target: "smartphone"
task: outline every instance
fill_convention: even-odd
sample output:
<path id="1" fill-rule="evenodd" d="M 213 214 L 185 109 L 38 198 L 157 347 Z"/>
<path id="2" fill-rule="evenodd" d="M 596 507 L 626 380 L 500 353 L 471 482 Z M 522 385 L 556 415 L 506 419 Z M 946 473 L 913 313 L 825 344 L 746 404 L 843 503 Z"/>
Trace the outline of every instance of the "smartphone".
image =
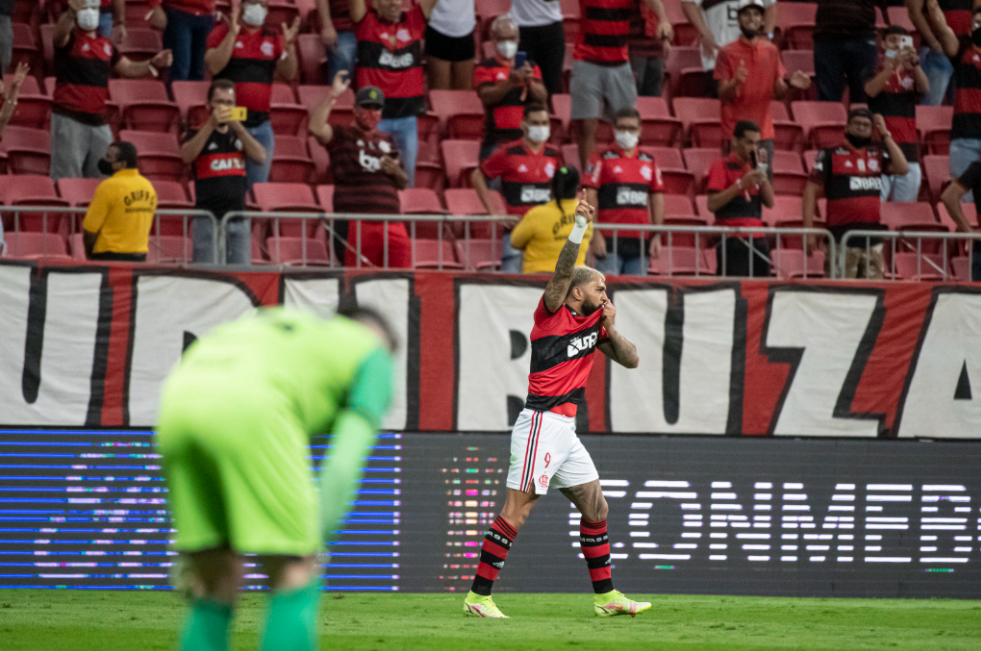
<path id="1" fill-rule="evenodd" d="M 759 159 L 757 150 L 753 149 L 750 153 L 750 159 L 751 167 L 755 168 L 759 168 Z"/>
<path id="2" fill-rule="evenodd" d="M 912 36 L 906 36 L 901 36 L 899 40 L 900 45 L 899 46 L 901 50 L 908 48 L 913 48 L 913 40 Z"/>
<path id="3" fill-rule="evenodd" d="M 248 111 L 246 107 L 232 107 L 231 112 L 230 121 L 234 121 L 241 122 L 246 121 L 248 116 Z"/>
<path id="4" fill-rule="evenodd" d="M 518 51 L 515 56 L 514 68 L 519 69 L 524 66 L 527 61 L 527 53 L 523 51 Z"/>

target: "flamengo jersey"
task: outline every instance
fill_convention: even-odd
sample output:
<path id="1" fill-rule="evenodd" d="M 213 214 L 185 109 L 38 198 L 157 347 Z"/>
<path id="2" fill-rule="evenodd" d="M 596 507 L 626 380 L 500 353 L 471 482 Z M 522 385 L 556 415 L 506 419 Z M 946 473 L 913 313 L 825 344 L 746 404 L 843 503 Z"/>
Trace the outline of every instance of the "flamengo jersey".
<path id="1" fill-rule="evenodd" d="M 649 197 L 650 193 L 660 193 L 664 191 L 660 170 L 650 154 L 636 150 L 633 156 L 629 158 L 619 147 L 615 146 L 602 153 L 591 165 L 591 171 L 586 175 L 583 185 L 598 190 L 598 223 L 627 224 L 650 224 Z M 619 231 L 618 237 L 639 237 L 640 231 Z M 613 231 L 602 231 L 603 237 L 612 237 Z"/>
<path id="2" fill-rule="evenodd" d="M 921 98 L 915 88 L 915 81 L 910 73 L 901 68 L 891 76 L 879 95 L 868 99 L 868 104 L 871 111 L 883 115 L 886 125 L 909 163 L 918 162 L 918 134 L 916 126 L 916 106 Z M 882 71 L 880 66 L 875 74 Z"/>
<path id="3" fill-rule="evenodd" d="M 422 65 L 422 41 L 426 26 L 426 19 L 420 7 L 416 5 L 410 10 L 402 14 L 398 23 L 390 23 L 380 18 L 375 10 L 369 9 L 361 21 L 355 24 L 354 30 L 358 43 L 358 56 L 357 77 L 358 87 L 375 86 L 382 90 L 385 100 L 382 116 L 384 120 L 417 116 L 425 112 L 424 85 L 424 75 Z"/>
<path id="4" fill-rule="evenodd" d="M 211 211 L 219 218 L 227 212 L 244 210 L 247 187 L 244 146 L 231 128 L 225 133 L 214 130 L 201 153 L 192 165 L 195 178 L 195 196 L 197 208 Z M 197 132 L 192 131 L 187 134 L 185 142 L 193 138 Z"/>
<path id="5" fill-rule="evenodd" d="M 506 203 L 506 210 L 509 215 L 523 216 L 529 208 L 551 201 L 551 180 L 560 162 L 560 154 L 558 149 L 548 144 L 544 145 L 539 153 L 535 153 L 525 145 L 523 139 L 500 145 L 479 167 L 488 179 L 502 177 L 502 193 Z"/>
<path id="6" fill-rule="evenodd" d="M 513 141 L 522 137 L 521 124 L 523 117 L 524 97 L 527 91 L 523 85 L 510 90 L 499 104 L 486 110 L 486 123 L 483 143 L 490 144 Z M 478 92 L 482 87 L 495 85 L 509 78 L 511 69 L 493 58 L 488 58 L 481 62 L 475 69 L 475 88 Z M 540 69 L 534 62 L 530 62 L 533 79 L 541 81 L 542 77 Z"/>
<path id="7" fill-rule="evenodd" d="M 97 126 L 105 123 L 106 103 L 108 99 L 108 82 L 111 70 L 119 60 L 120 56 L 108 37 L 89 37 L 84 31 L 74 28 L 65 47 L 56 50 L 54 61 L 56 84 L 53 100 L 53 112 L 69 117 L 83 123 Z"/>
<path id="8" fill-rule="evenodd" d="M 969 46 L 962 54 L 959 61 L 955 66 L 955 72 L 954 81 L 955 85 L 954 114 L 951 132 L 951 139 L 981 139 L 981 54 L 973 46 Z"/>
<path id="9" fill-rule="evenodd" d="M 567 416 L 575 416 L 578 406 L 585 402 L 585 387 L 593 362 L 593 355 L 598 344 L 606 342 L 606 331 L 600 324 L 602 310 L 598 309 L 588 317 L 578 315 L 564 304 L 554 313 L 550 313 L 545 305 L 543 295 L 534 314 L 534 325 L 530 335 L 532 356 L 529 378 L 529 391 L 525 407 L 537 411 L 551 411 Z"/>
<path id="10" fill-rule="evenodd" d="M 580 0 L 581 25 L 574 51 L 574 59 L 603 64 L 620 64 L 628 61 L 628 51 L 627 42 L 630 29 L 630 15 L 633 7 L 639 0 Z"/>
<path id="11" fill-rule="evenodd" d="M 337 213 L 398 214 L 401 210 L 397 187 L 393 178 L 381 171 L 381 156 L 398 151 L 391 136 L 376 130 L 368 134 L 352 126 L 338 126 L 333 129 L 334 135 L 328 146 L 335 185 L 332 205 Z"/>
<path id="12" fill-rule="evenodd" d="M 947 24 L 954 32 L 959 37 L 970 36 L 971 31 L 973 7 L 973 0 L 939 0 L 939 6 L 943 10 Z M 926 8 L 924 2 L 924 13 L 926 13 Z"/>
<path id="13" fill-rule="evenodd" d="M 878 228 L 880 220 L 882 177 L 889 160 L 887 152 L 874 145 L 858 151 L 846 142 L 842 146 L 823 149 L 818 154 L 810 180 L 822 185 L 827 202 L 827 221 L 829 229 L 838 240 L 846 230 L 858 228 Z"/>
<path id="14" fill-rule="evenodd" d="M 716 225 L 730 227 L 762 227 L 762 200 L 759 186 L 752 186 L 739 194 L 727 204 L 715 212 Z M 724 191 L 739 181 L 750 169 L 749 163 L 745 163 L 732 153 L 727 158 L 716 161 L 710 168 L 707 180 L 707 191 L 711 193 Z M 766 237 L 762 233 L 753 236 L 759 238 Z"/>
<path id="15" fill-rule="evenodd" d="M 276 63 L 284 53 L 284 41 L 281 33 L 265 27 L 251 31 L 243 25 L 236 39 L 232 56 L 225 68 L 215 75 L 214 79 L 228 79 L 235 83 L 236 104 L 248 108 L 248 116 L 244 126 L 253 127 L 268 121 Z M 208 38 L 207 49 L 217 48 L 228 34 L 228 25 L 223 22 L 214 28 Z"/>

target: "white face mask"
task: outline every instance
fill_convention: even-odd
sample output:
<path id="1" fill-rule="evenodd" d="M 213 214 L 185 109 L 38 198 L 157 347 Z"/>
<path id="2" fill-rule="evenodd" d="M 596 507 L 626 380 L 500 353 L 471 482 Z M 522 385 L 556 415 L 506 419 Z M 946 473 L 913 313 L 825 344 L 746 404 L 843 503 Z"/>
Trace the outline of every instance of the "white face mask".
<path id="1" fill-rule="evenodd" d="M 245 5 L 242 14 L 242 20 L 247 24 L 254 27 L 262 26 L 265 22 L 268 12 L 268 10 L 260 4 L 251 3 Z"/>
<path id="2" fill-rule="evenodd" d="M 615 133 L 615 139 L 618 145 L 625 150 L 630 150 L 636 147 L 639 141 L 639 135 L 631 132 L 617 130 Z"/>
<path id="3" fill-rule="evenodd" d="M 507 41 L 498 41 L 496 44 L 497 49 L 501 56 L 507 59 L 511 59 L 515 57 L 518 49 L 518 44 L 514 41 L 509 40 Z"/>
<path id="4" fill-rule="evenodd" d="M 76 20 L 79 28 L 84 31 L 93 31 L 97 29 L 99 25 L 100 16 L 100 12 L 98 8 L 87 8 L 76 12 Z"/>
<path id="5" fill-rule="evenodd" d="M 539 143 L 544 143 L 550 138 L 550 128 L 547 124 L 546 126 L 528 126 L 528 137 L 532 142 Z"/>

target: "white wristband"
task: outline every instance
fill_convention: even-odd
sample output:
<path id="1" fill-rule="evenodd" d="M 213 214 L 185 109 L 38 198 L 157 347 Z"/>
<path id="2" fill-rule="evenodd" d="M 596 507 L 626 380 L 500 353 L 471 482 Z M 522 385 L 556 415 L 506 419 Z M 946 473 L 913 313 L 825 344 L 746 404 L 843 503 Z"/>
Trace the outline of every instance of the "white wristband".
<path id="1" fill-rule="evenodd" d="M 580 245 L 587 230 L 588 226 L 580 226 L 577 224 L 575 224 L 572 231 L 568 237 L 569 241 L 571 241 Z"/>

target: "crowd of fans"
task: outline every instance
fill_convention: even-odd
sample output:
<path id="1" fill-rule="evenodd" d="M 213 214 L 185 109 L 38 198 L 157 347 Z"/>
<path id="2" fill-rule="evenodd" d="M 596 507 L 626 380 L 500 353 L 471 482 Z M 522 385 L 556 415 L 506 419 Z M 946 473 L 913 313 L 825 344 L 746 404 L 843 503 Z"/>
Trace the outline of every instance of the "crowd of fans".
<path id="1" fill-rule="evenodd" d="M 493 19 L 486 34 L 493 48 L 489 57 L 477 56 L 475 0 L 316 0 L 309 18 L 319 20 L 331 83 L 323 104 L 310 114 L 309 130 L 330 153 L 336 213 L 398 214 L 398 190 L 414 185 L 419 146 L 418 118 L 426 111 L 426 89 L 475 90 L 487 114 L 473 186 L 489 215 L 498 212 L 491 190 L 502 194 L 507 214 L 500 215 L 502 272 L 547 271 L 551 247 L 538 242 L 545 233 L 561 241 L 581 187 L 598 210 L 598 224 L 663 224 L 664 189 L 657 159 L 639 146 L 643 126 L 636 98 L 661 95 L 665 57 L 675 36 L 662 0 L 580 0 L 581 16 L 569 83 L 572 121 L 578 140 L 578 161 L 566 161 L 550 140 L 549 98 L 562 90 L 565 34 L 559 0 L 512 0 L 510 11 Z M 251 186 L 268 181 L 277 142 L 270 120 L 274 79 L 291 83 L 298 75 L 297 39 L 301 23 L 271 25 L 267 0 L 237 0 L 224 15 L 213 0 L 148 0 L 147 24 L 163 32 L 164 50 L 138 62 L 120 54 L 116 44 L 126 37 L 125 0 L 67 0 L 54 28 L 54 88 L 51 121 L 51 178 L 110 177 L 122 197 L 137 181 L 132 144 L 115 142 L 107 118 L 109 76 L 212 81 L 206 106 L 209 118 L 184 133 L 180 157 L 192 168 L 197 207 L 218 216 L 244 210 Z M 826 224 L 838 241 L 847 230 L 880 228 L 881 201 L 916 201 L 923 175 L 917 157 L 916 105 L 948 103 L 954 107 L 950 154 L 952 185 L 943 198 L 960 231 L 972 229 L 959 207 L 981 180 L 981 11 L 956 0 L 905 0 L 923 48 L 917 51 L 907 30 L 897 24 L 877 32 L 876 8 L 885 20 L 888 0 L 818 0 L 813 35 L 816 90 L 820 100 L 853 104 L 841 142 L 820 151 L 803 194 L 802 222 L 813 225 L 821 195 L 828 201 Z M 772 166 L 775 133 L 770 101 L 798 97 L 812 86 L 810 74 L 785 69 L 773 37 L 782 3 L 775 0 L 681 0 L 681 8 L 700 44 L 705 96 L 719 98 L 724 145 L 708 176 L 708 207 L 720 225 L 762 227 L 762 209 L 773 205 Z M 359 224 L 360 251 L 351 248 L 347 224 L 337 224 L 330 235 L 337 260 L 408 267 L 410 241 L 401 222 Z M 598 267 L 611 274 L 643 274 L 661 251 L 662 239 L 627 230 L 614 235 L 599 227 L 588 248 Z M 771 274 L 766 237 L 727 238 L 718 249 L 718 267 L 729 275 Z M 111 190 L 100 188 L 84 225 L 89 253 L 138 255 L 147 249 L 91 229 L 113 224 Z M 847 254 L 847 273 L 883 277 L 881 237 L 853 242 Z M 229 223 L 226 263 L 248 264 L 252 237 L 244 219 Z M 194 262 L 213 262 L 211 220 L 193 221 Z M 16 0 L 0 0 L 0 63 L 5 71 L 11 60 L 10 20 Z M 333 127 L 328 121 L 334 102 L 352 85 L 357 92 L 351 124 Z M 27 70 L 21 65 L 5 93 L 0 125 L 9 121 Z M 613 143 L 596 144 L 600 120 L 612 124 Z M 133 219 L 135 231 L 147 230 L 142 217 Z M 807 237 L 808 253 L 819 244 Z"/>

